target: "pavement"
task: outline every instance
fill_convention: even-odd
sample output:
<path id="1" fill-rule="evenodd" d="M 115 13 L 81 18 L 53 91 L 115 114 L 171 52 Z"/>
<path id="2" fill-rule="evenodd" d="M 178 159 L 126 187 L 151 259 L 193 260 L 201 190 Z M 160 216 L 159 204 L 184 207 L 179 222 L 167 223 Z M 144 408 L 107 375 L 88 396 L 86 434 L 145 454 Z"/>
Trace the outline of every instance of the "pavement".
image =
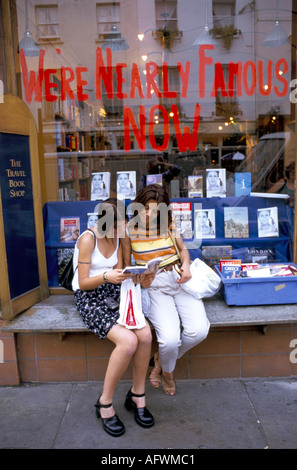
<path id="1" fill-rule="evenodd" d="M 146 392 L 147 406 L 155 418 L 155 426 L 149 429 L 143 429 L 135 423 L 133 413 L 124 409 L 124 398 L 131 385 L 131 381 L 122 381 L 118 384 L 114 401 L 115 410 L 125 424 L 126 432 L 123 436 L 116 438 L 110 436 L 103 431 L 101 420 L 96 418 L 94 405 L 102 387 L 102 382 L 33 384 L 25 384 L 15 387 L 0 387 L 0 449 L 91 449 L 102 450 L 95 455 L 102 460 L 98 463 L 120 463 L 119 460 L 106 462 L 101 459 L 118 459 L 123 455 L 138 455 L 138 462 L 147 463 L 142 460 L 165 451 L 166 455 L 180 455 L 179 459 L 183 458 L 182 464 L 191 464 L 199 449 L 297 449 L 297 378 L 253 378 L 247 379 L 180 380 L 177 383 L 177 394 L 173 397 L 166 396 L 161 388 L 153 389 L 148 382 Z M 131 468 L 133 460 L 122 462 Z M 146 449 L 145 453 L 137 453 L 137 449 Z"/>

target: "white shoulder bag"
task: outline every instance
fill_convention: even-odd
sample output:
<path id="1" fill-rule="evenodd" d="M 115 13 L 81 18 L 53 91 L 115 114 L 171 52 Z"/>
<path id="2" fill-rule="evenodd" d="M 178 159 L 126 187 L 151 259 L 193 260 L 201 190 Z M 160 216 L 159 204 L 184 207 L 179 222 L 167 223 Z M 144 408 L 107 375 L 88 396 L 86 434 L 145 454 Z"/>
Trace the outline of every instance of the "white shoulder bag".
<path id="1" fill-rule="evenodd" d="M 192 277 L 187 282 L 180 284 L 183 289 L 197 299 L 201 299 L 211 297 L 216 294 L 219 290 L 221 285 L 221 278 L 207 264 L 198 258 L 196 258 L 191 262 L 190 266 L 190 270 Z M 177 253 L 180 259 L 180 253 L 175 240 L 170 233 L 171 238 L 173 242 Z M 177 279 L 180 277 L 180 272 L 179 274 L 178 269 L 175 265 L 173 270 L 175 274 Z"/>

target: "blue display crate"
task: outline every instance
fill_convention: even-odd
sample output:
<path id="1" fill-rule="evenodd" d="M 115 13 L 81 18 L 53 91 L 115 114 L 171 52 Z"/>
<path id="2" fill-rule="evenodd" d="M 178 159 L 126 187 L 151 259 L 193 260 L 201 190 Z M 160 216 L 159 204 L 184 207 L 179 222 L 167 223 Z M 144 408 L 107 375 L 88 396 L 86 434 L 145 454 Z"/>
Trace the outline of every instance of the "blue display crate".
<path id="1" fill-rule="evenodd" d="M 222 281 L 222 286 L 220 291 L 227 305 L 241 306 L 262 305 L 290 304 L 297 303 L 297 276 L 280 276 L 256 278 L 242 277 L 231 279 L 225 278 L 220 271 L 220 267 L 215 265 L 215 269 Z M 286 263 L 293 266 L 297 268 L 297 265 L 293 263 Z"/>

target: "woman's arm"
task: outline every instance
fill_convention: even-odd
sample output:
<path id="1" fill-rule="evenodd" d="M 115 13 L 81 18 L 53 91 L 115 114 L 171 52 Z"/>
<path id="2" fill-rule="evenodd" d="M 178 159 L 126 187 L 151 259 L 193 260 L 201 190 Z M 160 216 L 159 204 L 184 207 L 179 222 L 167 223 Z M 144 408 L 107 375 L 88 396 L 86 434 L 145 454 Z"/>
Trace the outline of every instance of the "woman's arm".
<path id="1" fill-rule="evenodd" d="M 180 258 L 182 265 L 180 269 L 181 273 L 181 278 L 176 282 L 180 283 L 183 283 L 188 281 L 192 276 L 190 270 L 190 257 L 189 252 L 185 246 L 183 240 L 180 236 L 177 236 L 176 241 L 180 256 Z"/>

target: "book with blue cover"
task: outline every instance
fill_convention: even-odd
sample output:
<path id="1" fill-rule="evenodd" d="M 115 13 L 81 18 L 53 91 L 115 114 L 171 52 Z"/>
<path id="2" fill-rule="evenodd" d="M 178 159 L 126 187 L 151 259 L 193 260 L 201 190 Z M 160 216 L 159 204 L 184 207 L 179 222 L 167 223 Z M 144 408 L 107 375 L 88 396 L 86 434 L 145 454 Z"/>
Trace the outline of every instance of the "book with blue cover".
<path id="1" fill-rule="evenodd" d="M 251 173 L 235 173 L 235 181 L 234 179 L 235 185 L 235 197 L 244 196 L 249 196 L 251 192 Z"/>

